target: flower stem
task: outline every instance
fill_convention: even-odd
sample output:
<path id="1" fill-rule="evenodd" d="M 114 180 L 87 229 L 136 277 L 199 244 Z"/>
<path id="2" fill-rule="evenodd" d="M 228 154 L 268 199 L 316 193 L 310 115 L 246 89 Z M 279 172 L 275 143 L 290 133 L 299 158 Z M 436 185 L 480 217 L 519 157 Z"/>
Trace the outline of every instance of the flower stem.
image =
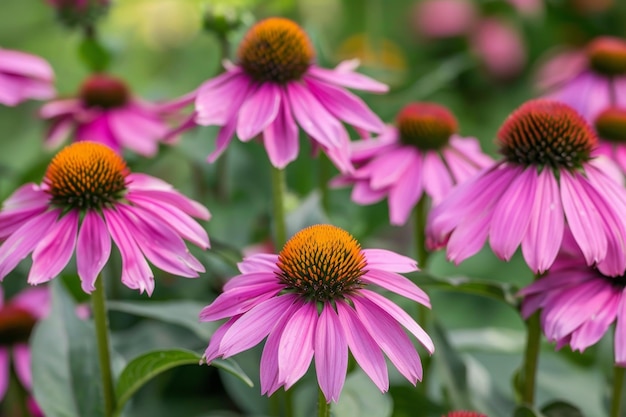
<path id="1" fill-rule="evenodd" d="M 540 346 L 541 331 L 540 324 L 540 313 L 536 312 L 528 318 L 526 322 L 527 328 L 527 341 L 525 350 L 523 370 L 523 377 L 522 382 L 523 386 L 522 391 L 522 402 L 527 405 L 534 406 L 535 387 L 536 373 L 538 362 Z"/>
<path id="2" fill-rule="evenodd" d="M 284 398 L 285 402 L 285 416 L 288 417 L 293 417 L 293 394 L 291 390 L 285 390 L 285 394 Z"/>
<path id="3" fill-rule="evenodd" d="M 221 202 L 228 203 L 228 161 L 227 155 L 228 149 L 226 149 L 222 155 L 216 161 L 216 181 L 215 190 L 216 196 Z M 222 62 L 230 58 L 230 45 L 227 34 L 218 36 L 221 53 Z"/>
<path id="4" fill-rule="evenodd" d="M 277 251 L 281 249 L 286 242 L 286 225 L 284 205 L 285 193 L 286 186 L 285 179 L 285 175 L 284 171 L 273 166 L 271 167 L 272 173 L 273 212 L 273 220 L 275 229 L 274 236 L 274 243 Z"/>
<path id="5" fill-rule="evenodd" d="M 425 232 L 427 212 L 427 199 L 424 194 L 420 199 L 414 210 L 414 242 L 416 253 L 416 258 L 419 268 L 425 270 L 429 257 L 429 253 L 426 248 L 426 236 Z M 419 389 L 426 395 L 427 394 L 428 386 L 426 381 L 428 381 L 428 375 L 431 363 L 431 357 L 425 354 L 422 360 L 423 369 L 422 382 Z M 418 308 L 418 321 L 420 325 L 426 328 L 430 319 L 431 313 L 429 309 L 425 306 L 420 304 Z"/>
<path id="6" fill-rule="evenodd" d="M 98 349 L 98 357 L 103 388 L 105 411 L 105 417 L 111 417 L 116 407 L 116 401 L 114 393 L 109 346 L 109 330 L 106 306 L 106 298 L 102 276 L 101 275 L 96 279 L 95 288 L 91 295 L 92 301 L 93 315 L 95 324 Z"/>
<path id="7" fill-rule="evenodd" d="M 320 191 L 322 210 L 323 209 L 324 213 L 328 214 L 330 209 L 330 196 L 328 187 L 328 183 L 331 177 L 331 164 L 327 156 L 323 153 L 319 155 L 318 162 L 319 182 L 318 186 Z"/>
<path id="8" fill-rule="evenodd" d="M 330 405 L 326 400 L 325 396 L 321 389 L 321 388 L 318 387 L 318 417 L 330 417 Z"/>
<path id="9" fill-rule="evenodd" d="M 622 393 L 624 382 L 624 377 L 625 369 L 619 366 L 614 366 L 614 372 L 613 389 L 612 396 L 610 417 L 620 417 Z"/>

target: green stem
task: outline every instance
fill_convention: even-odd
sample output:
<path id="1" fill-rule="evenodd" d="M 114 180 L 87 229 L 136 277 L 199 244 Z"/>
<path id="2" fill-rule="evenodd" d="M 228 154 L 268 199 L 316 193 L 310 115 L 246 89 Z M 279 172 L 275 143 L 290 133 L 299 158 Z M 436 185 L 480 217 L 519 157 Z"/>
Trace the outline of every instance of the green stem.
<path id="1" fill-rule="evenodd" d="M 328 214 L 330 209 L 330 196 L 328 186 L 328 184 L 331 178 L 331 164 L 327 156 L 323 153 L 318 157 L 319 181 L 318 187 L 320 191 L 321 199 L 321 203 L 324 213 Z"/>
<path id="2" fill-rule="evenodd" d="M 273 220 L 275 229 L 274 236 L 274 243 L 277 251 L 281 250 L 286 242 L 286 225 L 284 203 L 285 197 L 286 183 L 285 174 L 283 170 L 271 166 L 272 176 L 273 211 Z"/>
<path id="3" fill-rule="evenodd" d="M 292 390 L 286 390 L 284 399 L 285 405 L 285 416 L 288 417 L 293 417 L 293 408 L 294 410 L 293 403 L 293 395 Z"/>
<path id="4" fill-rule="evenodd" d="M 610 417 L 620 417 L 622 393 L 624 382 L 624 377 L 625 369 L 619 366 L 615 366 L 614 369 L 613 392 L 612 393 L 611 408 Z"/>
<path id="5" fill-rule="evenodd" d="M 227 153 L 228 149 L 226 149 L 222 155 L 216 160 L 216 179 L 215 190 L 216 196 L 220 201 L 225 203 L 228 202 L 228 162 Z M 218 39 L 220 46 L 222 61 L 230 58 L 230 44 L 227 35 L 218 36 Z"/>
<path id="6" fill-rule="evenodd" d="M 525 350 L 522 382 L 523 386 L 522 391 L 522 403 L 531 406 L 534 405 L 536 373 L 537 369 L 540 347 L 541 332 L 540 321 L 540 315 L 537 311 L 526 320 L 527 330 L 527 341 Z"/>
<path id="7" fill-rule="evenodd" d="M 418 267 L 423 270 L 425 269 L 430 255 L 426 248 L 426 236 L 425 232 L 427 212 L 427 198 L 424 194 L 420 199 L 414 210 L 414 240 L 416 259 L 418 263 Z M 428 386 L 427 381 L 429 380 L 428 376 L 431 364 L 431 357 L 427 354 L 422 357 L 423 374 L 420 389 L 424 395 L 427 395 Z M 428 323 L 431 317 L 431 310 L 425 306 L 420 304 L 418 308 L 418 321 L 424 328 L 428 328 Z"/>
<path id="8" fill-rule="evenodd" d="M 103 388 L 105 411 L 105 417 L 111 417 L 116 407 L 116 401 L 114 393 L 109 346 L 109 330 L 106 306 L 106 298 L 102 276 L 100 275 L 96 280 L 95 285 L 95 289 L 92 293 L 91 297 L 98 349 L 98 357 Z"/>
<path id="9" fill-rule="evenodd" d="M 322 391 L 321 388 L 318 388 L 318 417 L 330 417 L 330 405 L 326 400 L 325 396 Z"/>

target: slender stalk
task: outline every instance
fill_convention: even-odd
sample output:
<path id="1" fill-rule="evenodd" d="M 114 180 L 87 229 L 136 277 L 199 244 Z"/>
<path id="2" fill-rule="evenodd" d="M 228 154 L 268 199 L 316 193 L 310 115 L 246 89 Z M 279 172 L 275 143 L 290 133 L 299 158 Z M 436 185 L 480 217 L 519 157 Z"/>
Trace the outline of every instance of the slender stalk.
<path id="1" fill-rule="evenodd" d="M 624 382 L 624 377 L 625 369 L 619 366 L 614 366 L 614 375 L 612 396 L 611 405 L 610 417 L 620 417 L 622 393 Z"/>
<path id="2" fill-rule="evenodd" d="M 331 178 L 331 164 L 327 156 L 322 153 L 318 159 L 318 163 L 319 181 L 318 186 L 320 191 L 322 210 L 323 208 L 324 213 L 329 214 L 330 206 L 330 196 L 328 186 L 328 184 Z"/>
<path id="3" fill-rule="evenodd" d="M 100 275 L 96 280 L 95 285 L 95 289 L 92 293 L 91 297 L 98 349 L 98 357 L 103 388 L 105 411 L 105 417 L 111 417 L 116 407 L 116 401 L 113 387 L 113 383 L 109 345 L 109 330 L 106 306 L 106 298 L 102 276 Z"/>
<path id="4" fill-rule="evenodd" d="M 293 394 L 292 390 L 285 390 L 284 402 L 285 404 L 285 416 L 288 417 L 292 417 L 294 416 L 293 409 L 294 409 L 293 404 Z"/>
<path id="5" fill-rule="evenodd" d="M 328 403 L 327 402 L 325 397 L 321 389 L 321 388 L 318 387 L 318 417 L 330 417 L 330 404 Z"/>
<path id="6" fill-rule="evenodd" d="M 218 199 L 223 202 L 228 202 L 228 160 L 227 156 L 228 150 L 227 148 L 222 155 L 216 160 L 216 177 L 215 192 Z M 220 46 L 222 61 L 230 58 L 230 43 L 226 34 L 218 36 L 218 39 Z"/>
<path id="7" fill-rule="evenodd" d="M 283 170 L 271 166 L 272 176 L 273 211 L 273 219 L 275 231 L 274 232 L 274 243 L 277 251 L 281 249 L 286 242 L 286 225 L 284 205 L 286 183 L 285 174 Z"/>
<path id="8" fill-rule="evenodd" d="M 425 270 L 429 257 L 429 253 L 426 248 L 426 236 L 425 232 L 427 212 L 427 198 L 424 194 L 420 199 L 414 210 L 414 239 L 415 253 L 419 268 Z M 423 369 L 422 382 L 420 385 L 420 389 L 423 394 L 427 396 L 428 386 L 427 381 L 429 380 L 428 376 L 431 364 L 431 359 L 429 355 L 424 355 L 422 359 L 422 365 Z M 431 317 L 431 310 L 425 306 L 420 304 L 418 308 L 418 321 L 422 326 L 426 328 Z"/>
<path id="9" fill-rule="evenodd" d="M 536 373 L 538 362 L 540 346 L 541 331 L 540 324 L 540 316 L 539 312 L 536 312 L 526 320 L 527 330 L 527 341 L 525 351 L 523 369 L 523 377 L 522 382 L 523 386 L 522 391 L 522 403 L 530 406 L 534 406 L 535 389 Z"/>

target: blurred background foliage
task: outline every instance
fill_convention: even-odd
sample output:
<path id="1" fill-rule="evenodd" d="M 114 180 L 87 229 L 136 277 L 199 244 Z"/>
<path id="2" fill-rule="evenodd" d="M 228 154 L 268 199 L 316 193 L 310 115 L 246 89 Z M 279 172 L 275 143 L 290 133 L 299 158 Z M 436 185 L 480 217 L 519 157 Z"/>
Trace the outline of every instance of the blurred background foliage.
<path id="1" fill-rule="evenodd" d="M 98 30 L 102 42 L 112 53 L 110 72 L 127 80 L 135 94 L 150 100 L 166 100 L 185 94 L 221 71 L 222 45 L 214 33 L 203 31 L 202 16 L 208 11 L 239 15 L 243 25 L 228 36 L 231 59 L 235 59 L 236 44 L 252 21 L 276 14 L 294 19 L 308 31 L 318 51 L 317 61 L 330 67 L 345 59 L 360 58 L 362 71 L 392 86 L 386 96 L 363 95 L 363 99 L 386 121 L 392 122 L 397 111 L 409 101 L 426 100 L 446 104 L 458 116 L 461 134 L 479 138 L 487 152 L 495 156 L 494 138 L 500 124 L 513 109 L 538 93 L 533 85 L 538 66 L 554 51 L 566 47 L 579 47 L 598 34 L 626 36 L 626 2 L 621 0 L 537 0 L 533 11 L 517 9 L 513 0 L 468 0 L 472 14 L 466 34 L 437 39 L 423 32 L 423 0 L 116 0 Z M 514 307 L 502 300 L 533 277 L 517 254 L 510 263 L 499 262 L 487 248 L 458 267 L 446 262 L 443 252 L 432 255 L 428 273 L 448 279 L 463 277 L 497 284 L 463 286 L 463 279 L 441 282 L 416 273 L 414 277 L 430 294 L 437 326 L 429 329 L 436 341 L 435 371 L 428 382 L 428 398 L 392 374 L 391 396 L 383 396 L 358 372 L 351 374 L 339 405 L 334 408 L 336 415 L 385 416 L 439 416 L 451 406 L 477 409 L 494 417 L 512 414 L 515 395 L 511 377 L 521 362 L 525 326 Z M 236 273 L 235 265 L 245 248 L 269 241 L 271 196 L 267 158 L 261 146 L 234 141 L 228 152 L 228 202 L 215 197 L 216 168 L 204 162 L 213 145 L 216 128 L 202 127 L 185 134 L 174 146 L 163 146 L 157 158 L 146 160 L 128 154 L 131 169 L 159 176 L 209 207 L 214 218 L 206 224 L 214 248 L 201 256 L 208 271 L 195 281 L 160 275 L 152 300 L 124 288 L 113 272 L 106 277 L 112 299 L 152 302 L 187 300 L 189 309 L 208 304 L 218 293 L 223 281 Z M 257 384 L 252 388 L 214 367 L 184 366 L 165 373 L 141 389 L 129 407 L 128 416 L 209 416 L 262 415 L 267 409 L 267 398 L 259 396 L 258 363 L 259 349 L 239 355 L 236 360 Z M 311 158 L 305 142 L 299 159 L 287 168 L 291 233 L 310 223 L 328 221 L 350 230 L 365 247 L 381 246 L 412 256 L 411 227 L 389 227 L 386 202 L 363 208 L 350 202 L 348 190 L 331 190 L 330 212 L 323 214 L 316 188 L 325 163 Z M 53 10 L 42 0 L 2 0 L 0 4 L 0 47 L 28 51 L 48 59 L 55 71 L 59 96 L 72 96 L 88 72 L 77 52 L 82 36 L 56 23 Z M 569 352 L 553 353 L 553 346 L 545 343 L 538 378 L 538 404 L 543 405 L 561 399 L 576 405 L 586 417 L 605 415 L 613 341 L 605 340 L 583 354 Z M 0 201 L 26 181 L 39 182 L 54 151 L 42 148 L 45 125 L 36 118 L 40 103 L 29 102 L 16 108 L 0 108 Z M 149 350 L 172 347 L 186 348 L 201 353 L 209 340 L 187 326 L 148 314 L 132 314 L 112 304 L 113 341 L 122 361 Z M 308 385 L 312 375 L 295 386 L 298 416 L 312 415 L 315 395 Z M 485 37 L 497 45 L 480 48 L 476 35 L 485 21 L 498 22 L 507 29 Z M 28 265 L 23 265 L 2 283 L 9 295 L 24 286 Z M 79 302 L 86 301 L 70 271 L 63 279 Z M 215 327 L 202 323 L 208 336 Z M 119 256 L 114 261 L 113 271 L 119 270 Z M 411 305 L 397 298 L 410 311 Z"/>

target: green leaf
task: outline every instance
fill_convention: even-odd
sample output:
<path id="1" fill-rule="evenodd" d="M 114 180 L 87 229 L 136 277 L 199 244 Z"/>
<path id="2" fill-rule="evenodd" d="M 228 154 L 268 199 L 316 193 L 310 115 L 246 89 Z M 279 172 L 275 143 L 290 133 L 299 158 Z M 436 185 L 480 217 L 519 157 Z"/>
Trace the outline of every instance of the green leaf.
<path id="1" fill-rule="evenodd" d="M 529 407 L 524 405 L 525 406 L 520 406 L 516 408 L 513 417 L 546 417 L 540 412 Z"/>
<path id="2" fill-rule="evenodd" d="M 94 72 L 101 72 L 107 69 L 111 61 L 111 57 L 108 51 L 94 38 L 85 38 L 80 44 L 78 49 L 79 57 L 90 70 Z"/>
<path id="3" fill-rule="evenodd" d="M 221 369 L 238 378 L 250 387 L 255 386 L 253 382 L 250 378 L 242 369 L 237 362 L 230 358 L 226 359 L 216 359 L 211 362 L 211 365 Z"/>
<path id="4" fill-rule="evenodd" d="M 199 314 L 205 304 L 194 301 L 184 301 L 166 301 L 162 302 L 144 301 L 112 301 L 108 302 L 108 310 L 123 312 L 182 326 L 195 333 L 202 341 L 207 341 L 219 325 L 216 323 L 211 323 L 199 322 Z"/>
<path id="5" fill-rule="evenodd" d="M 52 300 L 52 307 L 50 315 L 36 326 L 31 342 L 32 368 L 35 398 L 47 417 L 90 416 L 104 416 L 104 408 L 99 365 L 97 359 L 97 349 L 95 333 L 92 323 L 80 320 L 75 313 L 76 305 L 63 287 L 60 280 L 56 280 L 51 284 Z"/>
<path id="6" fill-rule="evenodd" d="M 119 378 L 115 389 L 118 408 L 115 415 L 120 414 L 126 403 L 132 396 L 135 392 L 153 378 L 169 369 L 179 366 L 200 363 L 201 357 L 192 351 L 176 350 L 161 350 L 149 352 L 138 357 L 129 362 L 121 374 Z"/>
<path id="7" fill-rule="evenodd" d="M 581 411 L 576 407 L 568 403 L 561 401 L 555 401 L 543 407 L 541 411 L 545 417 L 584 417 Z"/>

